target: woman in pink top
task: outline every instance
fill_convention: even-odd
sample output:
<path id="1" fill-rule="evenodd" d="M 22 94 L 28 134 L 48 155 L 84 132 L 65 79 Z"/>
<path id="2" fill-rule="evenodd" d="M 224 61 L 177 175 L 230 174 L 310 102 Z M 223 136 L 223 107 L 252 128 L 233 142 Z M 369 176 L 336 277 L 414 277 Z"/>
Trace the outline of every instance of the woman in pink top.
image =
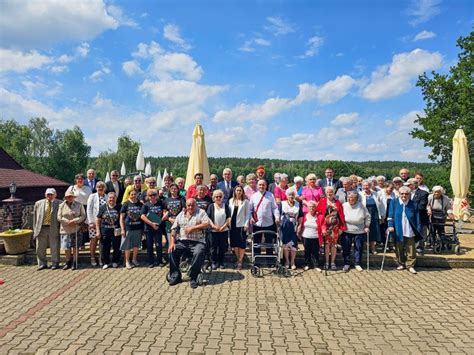
<path id="1" fill-rule="evenodd" d="M 256 192 L 258 191 L 257 186 L 257 176 L 253 173 L 251 173 L 246 176 L 246 180 L 247 184 L 244 188 L 244 192 L 247 199 L 250 200 L 251 196 Z"/>
<path id="2" fill-rule="evenodd" d="M 316 183 L 316 174 L 308 174 L 306 177 L 306 186 L 303 188 L 302 193 L 303 212 L 305 215 L 308 211 L 308 205 L 309 201 L 315 201 L 317 204 L 322 197 L 323 193 L 322 189 Z"/>
<path id="3" fill-rule="evenodd" d="M 273 193 L 277 204 L 281 205 L 281 202 L 287 200 L 287 197 L 286 192 L 288 188 L 288 175 L 283 173 L 284 174 L 280 174 L 280 182 L 278 186 L 276 186 Z"/>

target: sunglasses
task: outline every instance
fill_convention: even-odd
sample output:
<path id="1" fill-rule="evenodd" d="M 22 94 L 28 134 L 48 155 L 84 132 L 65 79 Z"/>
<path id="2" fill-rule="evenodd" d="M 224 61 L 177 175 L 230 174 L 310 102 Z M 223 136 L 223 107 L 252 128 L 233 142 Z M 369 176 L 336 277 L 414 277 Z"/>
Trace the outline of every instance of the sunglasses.
<path id="1" fill-rule="evenodd" d="M 223 196 L 215 196 L 215 198 L 223 198 Z"/>

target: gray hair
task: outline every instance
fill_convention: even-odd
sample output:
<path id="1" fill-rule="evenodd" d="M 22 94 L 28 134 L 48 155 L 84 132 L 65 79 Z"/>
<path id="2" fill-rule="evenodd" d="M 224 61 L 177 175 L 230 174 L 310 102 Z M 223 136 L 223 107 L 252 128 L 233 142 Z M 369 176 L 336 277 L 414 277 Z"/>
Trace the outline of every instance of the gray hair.
<path id="1" fill-rule="evenodd" d="M 325 194 L 326 193 L 330 190 L 332 190 L 334 193 L 335 190 L 333 186 L 326 186 L 324 190 L 325 190 Z"/>
<path id="2" fill-rule="evenodd" d="M 386 180 L 385 176 L 380 175 L 376 177 L 376 180 L 379 181 L 380 180 L 385 182 Z"/>
<path id="3" fill-rule="evenodd" d="M 411 193 L 411 192 L 410 188 L 406 186 L 403 186 L 399 188 L 399 193 Z"/>
<path id="4" fill-rule="evenodd" d="M 299 183 L 303 183 L 304 180 L 303 177 L 299 176 L 295 176 L 293 180 L 294 183 L 301 182 Z"/>
<path id="5" fill-rule="evenodd" d="M 107 194 L 107 198 L 108 198 L 112 196 L 116 198 L 116 193 L 112 191 Z"/>
<path id="6" fill-rule="evenodd" d="M 350 197 L 355 197 L 357 200 L 359 196 L 358 192 L 354 191 L 349 191 L 347 194 L 348 199 Z"/>
<path id="7" fill-rule="evenodd" d="M 311 206 L 317 206 L 316 202 L 314 200 L 310 200 L 309 202 L 308 200 L 307 207 L 309 208 Z"/>
<path id="8" fill-rule="evenodd" d="M 288 179 L 288 175 L 286 173 L 283 173 L 279 174 L 279 176 L 281 180 L 286 179 Z"/>
<path id="9" fill-rule="evenodd" d="M 205 186 L 203 185 L 199 185 L 196 187 L 196 191 L 203 190 L 205 189 Z"/>
<path id="10" fill-rule="evenodd" d="M 352 179 L 351 179 L 347 177 L 341 177 L 339 180 L 343 183 L 350 183 L 348 182 L 352 183 Z"/>
<path id="11" fill-rule="evenodd" d="M 433 193 L 437 191 L 439 191 L 442 193 L 440 194 L 445 194 L 445 191 L 443 187 L 438 185 L 437 185 L 433 187 L 432 190 Z"/>
<path id="12" fill-rule="evenodd" d="M 307 183 L 310 179 L 313 179 L 311 178 L 317 179 L 316 175 L 313 173 L 311 173 L 307 175 L 305 179 Z"/>
<path id="13" fill-rule="evenodd" d="M 250 173 L 246 175 L 246 180 L 247 182 L 252 179 L 257 180 L 257 177 L 255 173 Z"/>

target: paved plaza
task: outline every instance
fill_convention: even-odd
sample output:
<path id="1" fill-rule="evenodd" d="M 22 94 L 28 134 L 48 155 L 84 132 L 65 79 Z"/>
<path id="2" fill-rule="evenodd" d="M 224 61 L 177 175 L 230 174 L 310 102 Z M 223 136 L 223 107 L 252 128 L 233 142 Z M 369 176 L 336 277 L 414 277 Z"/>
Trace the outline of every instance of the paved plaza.
<path id="1" fill-rule="evenodd" d="M 326 276 L 311 269 L 286 279 L 272 274 L 256 280 L 247 269 L 241 273 L 228 269 L 211 273 L 207 286 L 192 290 L 187 282 L 171 288 L 166 283 L 166 268 L 111 269 L 107 270 L 87 269 L 76 271 L 48 270 L 37 272 L 34 266 L 15 267 L 1 266 L 0 277 L 6 280 L 0 287 L 1 314 L 0 321 L 0 353 L 169 353 L 220 354 L 241 353 L 371 353 L 375 354 L 438 353 L 474 353 L 474 269 L 420 269 L 419 275 L 412 275 L 405 271 L 331 272 Z"/>

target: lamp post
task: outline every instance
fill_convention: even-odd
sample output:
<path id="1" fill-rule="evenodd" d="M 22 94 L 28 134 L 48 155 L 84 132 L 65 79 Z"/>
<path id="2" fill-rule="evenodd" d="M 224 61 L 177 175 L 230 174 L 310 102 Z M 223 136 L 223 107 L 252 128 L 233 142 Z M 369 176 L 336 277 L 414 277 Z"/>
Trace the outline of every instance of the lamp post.
<path id="1" fill-rule="evenodd" d="M 9 185 L 9 189 L 10 195 L 11 193 L 10 199 L 15 199 L 15 196 L 17 188 L 16 183 L 14 181 Z"/>

